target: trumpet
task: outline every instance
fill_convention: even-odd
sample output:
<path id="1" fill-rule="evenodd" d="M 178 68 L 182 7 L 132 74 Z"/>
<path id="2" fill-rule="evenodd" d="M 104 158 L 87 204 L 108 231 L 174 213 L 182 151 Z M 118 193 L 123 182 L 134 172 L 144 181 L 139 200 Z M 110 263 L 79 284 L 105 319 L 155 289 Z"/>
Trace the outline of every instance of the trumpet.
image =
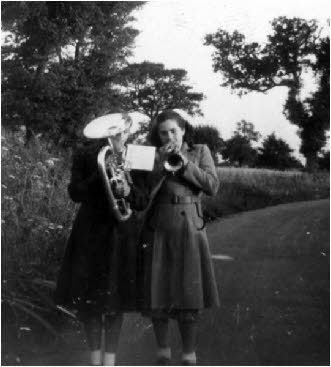
<path id="1" fill-rule="evenodd" d="M 181 156 L 177 153 L 173 151 L 173 152 L 170 153 L 167 159 L 164 163 L 164 167 L 166 171 L 173 173 L 175 173 L 180 170 L 183 166 L 183 160 Z"/>

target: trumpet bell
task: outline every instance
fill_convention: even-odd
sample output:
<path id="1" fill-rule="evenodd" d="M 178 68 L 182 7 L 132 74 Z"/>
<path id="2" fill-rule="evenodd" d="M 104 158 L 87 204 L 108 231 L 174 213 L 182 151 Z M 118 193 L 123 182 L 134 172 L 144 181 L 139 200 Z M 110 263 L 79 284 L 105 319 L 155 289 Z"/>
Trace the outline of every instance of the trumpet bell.
<path id="1" fill-rule="evenodd" d="M 174 154 L 170 154 L 167 160 L 164 164 L 164 167 L 166 171 L 171 172 L 176 172 L 181 169 L 183 165 L 183 161 L 179 154 L 173 153 Z"/>

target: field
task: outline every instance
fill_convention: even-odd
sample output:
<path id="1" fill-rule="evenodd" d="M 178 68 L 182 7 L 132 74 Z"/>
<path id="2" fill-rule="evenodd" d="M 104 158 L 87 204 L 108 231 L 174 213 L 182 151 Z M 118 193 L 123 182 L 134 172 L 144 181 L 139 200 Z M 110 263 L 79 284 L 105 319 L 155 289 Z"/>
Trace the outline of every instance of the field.
<path id="1" fill-rule="evenodd" d="M 41 329 L 47 330 L 50 335 L 56 335 L 53 321 L 61 319 L 62 314 L 56 310 L 51 298 L 51 294 L 64 251 L 65 245 L 77 207 L 70 200 L 67 193 L 67 186 L 70 176 L 71 155 L 46 142 L 37 139 L 33 145 L 26 146 L 23 132 L 11 133 L 2 130 L 2 215 L 1 219 L 2 261 L 2 324 L 8 338 L 12 339 L 12 345 L 19 345 L 23 334 L 33 326 L 33 330 Z M 329 173 L 310 174 L 294 172 L 279 172 L 264 170 L 217 168 L 221 184 L 217 197 L 203 199 L 206 218 L 210 220 L 236 213 L 288 202 L 329 198 Z"/>
<path id="2" fill-rule="evenodd" d="M 217 170 L 220 182 L 220 188 L 216 197 L 205 197 L 204 202 L 205 214 L 208 219 L 213 219 L 235 213 L 279 204 L 307 200 L 315 200 L 329 197 L 329 173 L 323 172 L 312 174 L 296 171 L 276 171 L 264 169 L 219 167 Z"/>

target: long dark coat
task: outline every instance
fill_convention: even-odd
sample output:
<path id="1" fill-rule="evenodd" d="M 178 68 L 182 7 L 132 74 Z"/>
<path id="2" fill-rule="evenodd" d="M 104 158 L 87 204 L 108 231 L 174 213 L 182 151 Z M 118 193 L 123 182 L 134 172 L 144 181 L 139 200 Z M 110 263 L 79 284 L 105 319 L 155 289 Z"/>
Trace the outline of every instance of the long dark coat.
<path id="1" fill-rule="evenodd" d="M 139 288 L 140 292 L 139 297 L 141 307 L 146 310 L 197 310 L 220 304 L 209 247 L 201 209 L 201 197 L 203 192 L 209 195 L 215 194 L 219 186 L 218 178 L 210 151 L 206 145 L 195 145 L 190 149 L 185 142 L 182 147 L 182 152 L 189 160 L 187 167 L 176 175 L 167 175 L 155 197 L 146 219 L 142 234 L 141 243 L 142 248 L 140 257 Z M 162 168 L 157 163 L 148 181 L 151 187 L 155 187 L 157 181 L 161 179 L 164 174 Z"/>
<path id="2" fill-rule="evenodd" d="M 68 189 L 71 200 L 81 204 L 73 224 L 72 230 L 66 248 L 62 266 L 59 273 L 55 297 L 56 304 L 76 309 L 83 315 L 90 312 L 130 311 L 136 309 L 136 265 L 137 221 L 134 215 L 126 222 L 119 223 L 111 216 L 103 184 L 97 169 L 97 154 L 100 148 L 100 144 L 80 150 L 74 155 L 70 183 Z M 139 207 L 139 200 L 143 199 L 132 186 L 129 199 L 134 206 Z"/>

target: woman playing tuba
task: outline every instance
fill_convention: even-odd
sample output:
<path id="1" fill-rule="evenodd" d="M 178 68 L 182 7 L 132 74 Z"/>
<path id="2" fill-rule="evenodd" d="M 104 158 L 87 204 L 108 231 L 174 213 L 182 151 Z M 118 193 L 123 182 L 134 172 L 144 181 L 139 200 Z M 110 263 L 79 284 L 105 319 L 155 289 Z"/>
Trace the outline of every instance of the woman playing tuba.
<path id="1" fill-rule="evenodd" d="M 128 134 L 128 114 L 111 114 L 89 124 L 84 131 L 86 136 L 94 138 L 74 154 L 70 182 L 68 189 L 71 199 L 80 205 L 65 252 L 63 261 L 58 278 L 55 300 L 58 305 L 75 309 L 79 318 L 84 325 L 91 354 L 90 364 L 95 365 L 113 365 L 123 318 L 123 312 L 135 311 L 135 248 L 136 220 L 129 208 L 129 203 L 134 208 L 144 205 L 144 199 L 126 173 L 121 174 L 123 148 Z M 101 351 L 101 342 L 102 326 L 105 330 L 105 353 Z M 118 201 L 124 202 L 125 208 L 119 206 Z M 114 198 L 109 198 L 109 188 L 111 193 Z M 106 159 L 100 163 L 101 155 Z"/>

